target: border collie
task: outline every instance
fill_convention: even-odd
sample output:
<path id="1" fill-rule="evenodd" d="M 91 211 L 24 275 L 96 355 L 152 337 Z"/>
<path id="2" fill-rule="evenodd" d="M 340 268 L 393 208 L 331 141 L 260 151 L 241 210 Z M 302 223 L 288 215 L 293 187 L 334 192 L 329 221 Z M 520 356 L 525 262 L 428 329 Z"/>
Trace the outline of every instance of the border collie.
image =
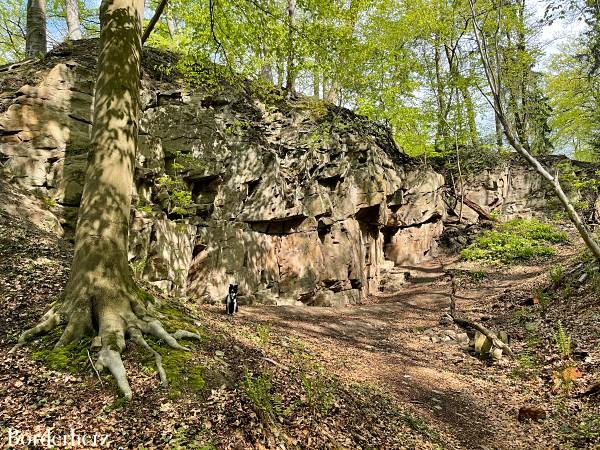
<path id="1" fill-rule="evenodd" d="M 226 306 L 226 314 L 232 315 L 238 311 L 237 297 L 238 293 L 238 284 L 229 284 L 228 294 L 225 300 Z"/>

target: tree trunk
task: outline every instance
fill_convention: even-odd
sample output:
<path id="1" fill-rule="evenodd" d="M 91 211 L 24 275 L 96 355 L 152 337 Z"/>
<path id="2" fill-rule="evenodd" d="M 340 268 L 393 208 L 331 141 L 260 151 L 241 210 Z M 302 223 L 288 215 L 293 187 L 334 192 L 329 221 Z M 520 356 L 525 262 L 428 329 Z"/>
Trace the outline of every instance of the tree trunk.
<path id="1" fill-rule="evenodd" d="M 45 0 L 28 0 L 27 7 L 26 55 L 30 58 L 41 55 L 45 55 L 47 50 L 46 23 L 46 5 Z"/>
<path id="2" fill-rule="evenodd" d="M 288 0 L 287 14 L 288 28 L 288 49 L 287 62 L 286 85 L 286 90 L 291 92 L 295 91 L 295 87 L 296 69 L 294 63 L 295 50 L 294 47 L 294 32 L 295 22 L 296 4 L 296 0 Z"/>
<path id="3" fill-rule="evenodd" d="M 176 27 L 175 22 L 173 18 L 172 13 L 170 10 L 167 15 L 166 13 L 165 19 L 167 27 L 168 32 L 171 39 L 175 39 L 174 38 L 176 31 Z"/>
<path id="4" fill-rule="evenodd" d="M 339 102 L 339 83 L 335 80 L 330 80 L 330 82 L 328 90 L 326 95 L 325 96 L 326 101 L 337 105 Z"/>
<path id="5" fill-rule="evenodd" d="M 273 76 L 272 66 L 270 64 L 266 64 L 261 66 L 260 74 L 262 79 L 267 82 L 272 84 L 274 83 Z"/>
<path id="6" fill-rule="evenodd" d="M 467 118 L 467 122 L 469 130 L 469 137 L 473 148 L 479 148 L 479 137 L 476 122 L 476 116 L 472 97 L 469 91 L 467 79 L 460 73 L 458 57 L 456 50 L 456 46 L 452 47 L 446 44 L 444 45 L 445 53 L 453 83 L 460 93 L 464 101 Z"/>
<path id="7" fill-rule="evenodd" d="M 437 151 L 445 150 L 448 142 L 447 111 L 447 103 L 445 97 L 445 93 L 444 84 L 442 79 L 441 56 L 439 38 L 436 35 L 434 47 L 435 80 L 436 97 L 438 109 L 437 116 L 437 129 L 435 141 L 435 147 Z"/>
<path id="8" fill-rule="evenodd" d="M 494 113 L 495 121 L 495 128 L 496 144 L 499 148 L 503 146 L 503 136 L 502 125 L 499 118 L 497 113 Z"/>
<path id="9" fill-rule="evenodd" d="M 71 40 L 78 40 L 82 38 L 80 22 L 79 17 L 79 9 L 77 0 L 65 0 L 66 20 L 67 21 L 68 37 Z"/>
<path id="10" fill-rule="evenodd" d="M 480 143 L 479 138 L 476 121 L 476 116 L 473 101 L 470 93 L 466 85 L 461 85 L 460 90 L 462 96 L 464 101 L 465 105 L 469 130 L 469 134 L 472 146 L 476 149 L 478 148 Z"/>
<path id="11" fill-rule="evenodd" d="M 273 68 L 271 63 L 265 63 L 261 65 L 260 70 L 260 77 L 268 83 L 272 84 L 274 83 L 273 72 Z M 264 62 L 268 60 L 267 50 L 263 48 L 261 50 L 261 56 Z"/>
<path id="12" fill-rule="evenodd" d="M 317 99 L 321 98 L 320 97 L 320 79 L 321 79 L 319 70 L 315 67 L 312 72 L 313 92 L 313 96 Z"/>
<path id="13" fill-rule="evenodd" d="M 57 344 L 58 347 L 77 342 L 85 335 L 96 334 L 100 337 L 101 347 L 97 361 L 97 369 L 110 369 L 126 399 L 132 395 L 120 354 L 125 349 L 125 335 L 155 354 L 162 381 L 166 382 L 158 354 L 145 342 L 142 333 L 150 333 L 176 348 L 183 349 L 156 319 L 152 318 L 134 283 L 127 259 L 129 221 L 135 156 L 138 132 L 141 47 L 143 0 L 103 0 L 100 9 L 101 28 L 95 92 L 91 144 L 75 239 L 75 248 L 70 278 L 61 298 L 44 316 L 38 325 L 22 334 L 15 349 L 37 334 L 48 331 L 65 321 L 66 327 Z"/>

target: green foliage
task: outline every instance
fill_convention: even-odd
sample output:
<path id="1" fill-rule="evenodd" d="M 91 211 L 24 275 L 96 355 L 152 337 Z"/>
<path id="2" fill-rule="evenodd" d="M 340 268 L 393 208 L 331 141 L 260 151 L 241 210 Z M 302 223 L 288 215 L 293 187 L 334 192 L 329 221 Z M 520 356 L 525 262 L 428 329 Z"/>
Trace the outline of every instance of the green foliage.
<path id="1" fill-rule="evenodd" d="M 171 157 L 173 160 L 171 163 L 171 169 L 176 172 L 179 172 L 193 170 L 202 170 L 206 167 L 199 159 L 194 157 L 190 154 L 178 150 L 174 152 L 167 152 L 167 156 Z M 238 121 L 234 118 L 234 122 Z"/>
<path id="2" fill-rule="evenodd" d="M 470 278 L 474 281 L 479 282 L 483 280 L 487 277 L 487 273 L 485 271 L 481 270 L 470 271 L 469 274 Z"/>
<path id="3" fill-rule="evenodd" d="M 181 215 L 185 215 L 187 213 L 187 209 L 192 203 L 192 196 L 190 191 L 184 190 L 174 190 L 171 194 L 171 201 L 172 203 L 171 212 Z"/>
<path id="4" fill-rule="evenodd" d="M 563 162 L 565 163 L 556 164 L 554 168 L 558 171 L 561 184 L 565 192 L 581 192 L 590 189 L 596 191 L 600 185 L 600 178 L 596 177 L 589 177 L 582 173 L 578 174 L 573 165 L 569 162 Z"/>
<path id="5" fill-rule="evenodd" d="M 244 392 L 249 399 L 255 412 L 264 422 L 273 423 L 282 408 L 282 403 L 280 397 L 272 394 L 272 374 L 268 372 L 255 376 L 246 369 L 244 371 L 244 377 L 242 381 L 242 388 Z"/>
<path id="6" fill-rule="evenodd" d="M 133 260 L 129 263 L 133 273 L 135 279 L 140 280 L 143 273 L 147 263 L 146 258 L 138 258 L 140 259 L 135 259 Z"/>
<path id="7" fill-rule="evenodd" d="M 561 322 L 562 321 L 557 321 L 556 329 L 554 335 L 555 345 L 558 352 L 562 357 L 569 357 L 572 352 L 571 342 L 571 338 L 566 332 Z"/>
<path id="8" fill-rule="evenodd" d="M 540 305 L 544 308 L 545 308 L 551 303 L 552 299 L 551 295 L 546 292 L 542 289 L 536 289 L 535 294 L 535 296 L 538 300 Z"/>
<path id="9" fill-rule="evenodd" d="M 218 450 L 212 442 L 206 442 L 202 435 L 206 430 L 202 430 L 198 435 L 188 438 L 189 428 L 181 426 L 175 430 L 167 443 L 169 450 Z M 142 448 L 137 450 L 143 450 Z"/>
<path id="10" fill-rule="evenodd" d="M 537 256 L 550 256 L 554 254 L 554 249 L 548 245 L 567 242 L 567 234 L 558 230 L 554 226 L 534 220 L 515 219 L 499 225 L 493 230 L 486 230 L 470 245 L 461 251 L 461 257 L 466 260 L 483 260 L 509 262 L 519 260 L 527 260 Z"/>
<path id="11" fill-rule="evenodd" d="M 538 362 L 536 356 L 526 349 L 519 356 L 517 362 L 517 367 L 511 371 L 511 378 L 529 379 L 533 378 L 537 376 L 538 370 Z"/>
<path id="12" fill-rule="evenodd" d="M 598 113 L 600 102 L 599 86 L 600 82 L 598 74 L 589 77 L 589 62 L 580 56 L 585 53 L 585 43 L 582 39 L 578 39 L 574 42 L 570 42 L 563 46 L 560 52 L 553 55 L 550 64 L 550 71 L 547 77 L 547 89 L 550 94 L 552 107 L 551 126 L 553 130 L 552 138 L 555 145 L 565 147 L 572 147 L 576 158 L 585 161 L 598 161 L 598 152 L 597 133 L 599 128 Z"/>
<path id="13" fill-rule="evenodd" d="M 564 269 L 562 265 L 558 265 L 552 268 L 551 268 L 549 273 L 551 281 L 554 286 L 558 286 L 562 283 L 564 275 Z"/>
<path id="14" fill-rule="evenodd" d="M 592 410 L 588 407 L 584 406 L 581 411 L 577 414 L 575 425 L 564 424 L 560 429 L 561 433 L 567 437 L 571 441 L 576 444 L 578 448 L 586 448 L 585 444 L 596 442 L 600 437 L 600 413 Z"/>
<path id="15" fill-rule="evenodd" d="M 26 22 L 25 15 L 25 4 L 19 0 L 3 0 L 0 10 L 0 22 L 3 26 L 0 26 L 0 65 L 5 63 L 18 61 L 24 59 L 25 55 L 25 38 L 23 31 Z"/>
<path id="16" fill-rule="evenodd" d="M 335 393 L 336 389 L 336 382 L 325 377 L 322 371 L 318 371 L 314 374 L 302 373 L 302 385 L 308 405 L 314 410 L 319 411 L 326 415 L 336 401 L 336 397 Z"/>
<path id="17" fill-rule="evenodd" d="M 271 327 L 268 325 L 264 325 L 261 324 L 257 325 L 256 330 L 258 335 L 259 341 L 260 346 L 264 348 L 268 345 L 270 338 Z"/>
<path id="18" fill-rule="evenodd" d="M 163 175 L 157 179 L 158 186 L 164 190 L 167 194 L 167 209 L 169 213 L 173 213 L 182 216 L 189 213 L 188 209 L 192 204 L 192 195 L 187 186 L 182 180 L 173 178 L 168 175 Z"/>
<path id="19" fill-rule="evenodd" d="M 45 196 L 41 198 L 43 202 L 48 208 L 52 208 L 57 206 L 58 204 L 55 200 L 49 197 Z"/>
<path id="20" fill-rule="evenodd" d="M 153 209 L 151 205 L 144 205 L 142 206 L 137 206 L 136 209 L 141 212 L 148 214 L 152 213 L 153 211 Z"/>
<path id="21" fill-rule="evenodd" d="M 600 274 L 597 270 L 593 270 L 590 276 L 590 282 L 593 289 L 597 296 L 600 296 Z"/>

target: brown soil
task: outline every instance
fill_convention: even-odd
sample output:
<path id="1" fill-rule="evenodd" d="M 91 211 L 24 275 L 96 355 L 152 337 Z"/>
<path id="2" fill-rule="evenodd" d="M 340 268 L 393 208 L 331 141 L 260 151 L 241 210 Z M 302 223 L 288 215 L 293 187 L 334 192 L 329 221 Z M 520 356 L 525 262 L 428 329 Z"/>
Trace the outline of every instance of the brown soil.
<path id="1" fill-rule="evenodd" d="M 456 257 L 441 257 L 416 267 L 403 267 L 411 276 L 406 287 L 396 294 L 374 296 L 369 304 L 340 309 L 283 307 L 245 307 L 239 317 L 244 323 L 267 323 L 287 335 L 292 334 L 309 343 L 313 351 L 320 353 L 330 369 L 344 379 L 377 385 L 393 395 L 400 402 L 409 404 L 416 414 L 427 419 L 440 434 L 445 448 L 486 449 L 530 449 L 565 448 L 564 436 L 557 433 L 562 417 L 560 413 L 552 414 L 556 405 L 565 399 L 559 395 L 548 395 L 552 385 L 541 375 L 524 380 L 514 376 L 516 363 L 503 358 L 499 363 L 480 359 L 464 345 L 453 339 L 443 342 L 432 342 L 431 333 L 435 339 L 444 335 L 444 330 L 462 331 L 445 319 L 449 310 L 451 287 L 447 270 L 465 274 L 457 294 L 457 307 L 462 314 L 497 331 L 503 329 L 513 336 L 513 348 L 517 353 L 525 347 L 522 325 L 515 318 L 522 305 L 533 298 L 535 289 L 548 284 L 548 270 L 574 253 L 574 247 L 562 247 L 555 258 L 528 265 L 478 267 L 471 263 L 460 263 Z M 520 423 L 517 419 L 519 408 L 525 405 L 534 405 L 550 412 L 550 419 L 544 423 Z M 582 343 L 594 356 L 588 356 L 587 372 L 598 375 L 600 355 L 597 335 L 595 341 Z M 486 278 L 480 281 L 471 281 L 468 274 L 485 268 Z M 546 341 L 553 339 L 550 327 Z M 570 316 L 563 321 L 568 329 Z"/>

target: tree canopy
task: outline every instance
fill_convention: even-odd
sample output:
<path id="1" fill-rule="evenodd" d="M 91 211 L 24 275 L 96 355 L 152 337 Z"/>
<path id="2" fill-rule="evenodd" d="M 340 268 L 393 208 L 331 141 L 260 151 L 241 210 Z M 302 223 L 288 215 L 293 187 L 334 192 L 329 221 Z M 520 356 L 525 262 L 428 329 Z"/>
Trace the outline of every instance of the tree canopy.
<path id="1" fill-rule="evenodd" d="M 294 90 L 348 107 L 390 126 L 397 142 L 407 154 L 449 157 L 458 150 L 496 149 L 504 143 L 499 125 L 494 126 L 494 113 L 484 99 L 488 93 L 475 47 L 467 0 L 264 0 L 211 0 L 204 2 L 172 0 L 146 43 L 181 55 L 182 68 L 198 61 L 210 61 L 220 64 L 233 73 L 285 87 L 292 78 Z M 484 19 L 484 33 L 489 36 L 495 69 L 503 81 L 502 99 L 521 139 L 534 154 L 563 153 L 586 159 L 596 159 L 599 148 L 597 101 L 599 69 L 598 53 L 599 15 L 597 4 L 584 0 L 561 2 L 548 1 L 542 5 L 524 0 L 479 0 L 476 7 Z M 26 6 L 21 1 L 9 0 L 0 7 L 0 57 L 5 63 L 24 58 Z M 582 24 L 580 33 L 548 52 L 540 32 L 558 20 Z M 67 37 L 65 0 L 48 2 L 49 45 Z M 98 33 L 97 13 L 89 2 L 79 1 L 79 11 L 84 37 Z M 146 4 L 146 21 L 150 18 L 158 1 Z"/>

